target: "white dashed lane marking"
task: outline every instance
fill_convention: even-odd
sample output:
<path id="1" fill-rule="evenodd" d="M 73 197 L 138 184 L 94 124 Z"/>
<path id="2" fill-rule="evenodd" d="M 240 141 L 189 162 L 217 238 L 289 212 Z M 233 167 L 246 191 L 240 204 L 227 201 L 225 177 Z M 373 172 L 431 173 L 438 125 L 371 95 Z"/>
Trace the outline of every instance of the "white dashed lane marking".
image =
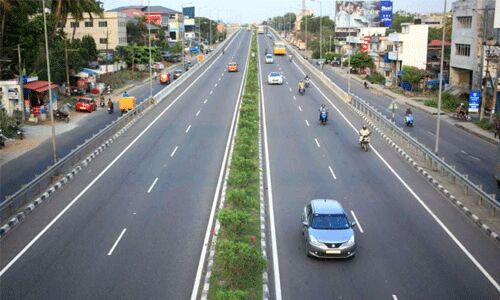
<path id="1" fill-rule="evenodd" d="M 213 94 L 213 90 L 211 90 L 209 94 L 212 95 Z"/>
<path id="2" fill-rule="evenodd" d="M 158 181 L 158 177 L 157 176 L 149 188 L 147 192 L 148 193 L 150 193 L 154 187 L 157 181 Z"/>
<path id="3" fill-rule="evenodd" d="M 196 117 L 200 114 L 201 110 L 198 110 L 197 114 L 196 112 Z"/>
<path id="4" fill-rule="evenodd" d="M 191 127 L 191 125 L 189 125 L 186 130 L 185 133 L 188 133 Z"/>
<path id="5" fill-rule="evenodd" d="M 318 140 L 317 139 L 316 137 L 315 139 L 314 139 L 316 144 L 319 149 L 320 147 L 320 145 Z"/>
<path id="6" fill-rule="evenodd" d="M 174 150 L 172 152 L 170 156 L 171 157 L 173 157 L 175 154 L 178 148 L 178 146 L 176 146 Z"/>
<path id="7" fill-rule="evenodd" d="M 204 104 L 206 104 L 208 100 L 209 99 L 205 99 L 203 103 Z"/>
<path id="8" fill-rule="evenodd" d="M 298 107 L 301 112 L 302 110 L 302 109 L 300 105 Z"/>
<path id="9" fill-rule="evenodd" d="M 110 256 L 111 256 L 114 250 L 122 238 L 125 233 L 127 229 L 125 228 L 124 228 L 121 233 L 118 237 L 117 239 L 110 250 L 107 255 Z"/>
<path id="10" fill-rule="evenodd" d="M 305 120 L 306 125 L 309 127 L 310 126 L 308 120 Z"/>
<path id="11" fill-rule="evenodd" d="M 328 167 L 331 174 L 334 179 L 336 180 L 337 178 L 331 166 Z"/>

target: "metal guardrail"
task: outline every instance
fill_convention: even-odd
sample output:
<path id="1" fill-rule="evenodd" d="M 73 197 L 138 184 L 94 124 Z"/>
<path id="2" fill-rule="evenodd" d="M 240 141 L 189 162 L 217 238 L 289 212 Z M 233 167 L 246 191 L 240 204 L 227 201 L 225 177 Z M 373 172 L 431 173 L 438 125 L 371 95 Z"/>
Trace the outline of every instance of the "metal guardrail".
<path id="1" fill-rule="evenodd" d="M 479 204 L 487 204 L 492 211 L 492 215 L 495 215 L 497 210 L 500 210 L 500 203 L 495 200 L 495 194 L 489 194 L 482 189 L 481 185 L 477 185 L 470 181 L 467 176 L 460 173 L 452 166 L 446 163 L 443 158 L 439 157 L 426 147 L 399 127 L 395 125 L 392 121 L 367 102 L 355 95 L 349 95 L 339 87 L 321 71 L 310 65 L 310 62 L 302 57 L 294 48 L 287 43 L 288 49 L 294 53 L 300 63 L 319 79 L 323 84 L 329 88 L 341 99 L 366 115 L 385 129 L 390 131 L 392 135 L 398 138 L 400 142 L 414 149 L 414 153 L 420 155 L 429 169 L 438 171 L 443 175 L 449 178 L 450 183 L 461 185 L 464 195 L 469 196 L 475 196 Z M 272 28 L 273 33 L 279 37 L 278 33 Z"/>
<path id="2" fill-rule="evenodd" d="M 64 157 L 48 168 L 42 173 L 38 175 L 31 181 L 23 186 L 16 192 L 0 204 L 0 224 L 3 224 L 6 220 L 17 212 L 36 197 L 44 192 L 59 179 L 97 149 L 101 145 L 113 137 L 119 131 L 131 121 L 149 108 L 164 100 L 195 73 L 195 71 L 201 69 L 215 58 L 225 46 L 229 42 L 233 39 L 238 31 L 234 31 L 226 40 L 219 44 L 218 48 L 212 52 L 200 63 L 195 64 L 190 70 L 190 74 L 186 74 L 175 81 L 170 85 L 160 91 L 151 98 L 148 98 L 143 101 L 132 110 L 116 119 L 84 142 L 83 144 L 79 145 Z"/>

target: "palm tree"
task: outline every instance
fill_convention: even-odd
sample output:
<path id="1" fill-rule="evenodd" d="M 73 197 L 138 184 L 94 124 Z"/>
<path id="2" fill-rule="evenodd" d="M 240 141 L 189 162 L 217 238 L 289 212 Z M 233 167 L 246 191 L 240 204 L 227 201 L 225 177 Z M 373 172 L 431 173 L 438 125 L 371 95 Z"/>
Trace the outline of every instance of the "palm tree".
<path id="1" fill-rule="evenodd" d="M 52 33 L 53 38 L 58 28 L 63 28 L 66 24 L 68 16 L 70 15 L 78 22 L 84 19 L 84 14 L 88 14 L 90 19 L 92 19 L 92 13 L 96 14 L 102 17 L 103 12 L 100 6 L 100 2 L 93 0 L 52 0 L 51 10 L 54 15 L 55 24 L 59 26 L 55 26 Z M 72 39 L 74 38 L 76 27 L 74 27 L 73 32 Z"/>
<path id="2" fill-rule="evenodd" d="M 12 8 L 12 5 L 11 0 L 0 0 L 0 16 L 1 20 L 0 29 L 0 53 L 3 53 L 3 40 L 4 34 L 5 24 L 7 17 L 7 16 L 10 12 Z"/>

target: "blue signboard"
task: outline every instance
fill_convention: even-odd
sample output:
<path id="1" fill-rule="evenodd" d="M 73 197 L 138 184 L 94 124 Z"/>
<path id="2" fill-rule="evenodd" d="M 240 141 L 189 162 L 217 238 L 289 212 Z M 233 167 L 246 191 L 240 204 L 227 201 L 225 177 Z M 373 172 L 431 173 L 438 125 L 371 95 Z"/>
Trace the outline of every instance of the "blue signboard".
<path id="1" fill-rule="evenodd" d="M 468 112 L 479 112 L 479 110 L 481 99 L 481 91 L 479 90 L 471 90 L 470 92 L 468 104 Z"/>
<path id="2" fill-rule="evenodd" d="M 392 25 L 393 5 L 392 1 L 383 0 L 381 1 L 380 2 L 380 21 L 382 26 L 385 27 L 391 27 Z"/>

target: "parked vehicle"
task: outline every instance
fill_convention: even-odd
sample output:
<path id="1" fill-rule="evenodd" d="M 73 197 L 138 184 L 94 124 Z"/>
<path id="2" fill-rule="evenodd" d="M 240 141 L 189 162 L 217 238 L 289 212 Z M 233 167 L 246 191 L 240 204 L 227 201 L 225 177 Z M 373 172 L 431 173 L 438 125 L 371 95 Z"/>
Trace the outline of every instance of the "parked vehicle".
<path id="1" fill-rule="evenodd" d="M 24 136 L 24 130 L 20 127 L 20 123 L 18 120 L 15 125 L 12 125 L 10 126 L 12 130 L 14 130 L 16 133 L 17 138 L 23 140 Z"/>
<path id="2" fill-rule="evenodd" d="M 132 96 L 127 96 L 129 97 L 123 97 L 119 99 L 119 108 L 121 112 L 121 114 L 127 113 L 129 111 L 135 108 L 136 104 L 136 98 Z"/>
<path id="3" fill-rule="evenodd" d="M 70 121 L 69 108 L 67 105 L 65 105 L 60 108 L 56 109 L 55 109 L 53 114 L 55 119 L 62 120 L 66 122 L 67 123 Z"/>
<path id="4" fill-rule="evenodd" d="M 6 138 L 3 134 L 3 132 L 1 128 L 0 131 L 0 148 L 3 148 L 5 146 L 5 142 Z"/>
<path id="5" fill-rule="evenodd" d="M 308 257 L 327 258 L 346 258 L 353 257 L 356 252 L 355 234 L 353 228 L 357 224 L 354 221 L 350 222 L 342 206 L 338 201 L 329 199 L 314 199 L 304 207 L 301 219 L 302 223 L 302 231 L 305 241 L 305 252 Z"/>
<path id="6" fill-rule="evenodd" d="M 93 98 L 85 97 L 81 97 L 83 98 L 79 98 L 75 105 L 75 110 L 78 111 L 86 111 L 90 113 L 93 111 L 95 111 L 97 109 L 97 105 Z"/>

